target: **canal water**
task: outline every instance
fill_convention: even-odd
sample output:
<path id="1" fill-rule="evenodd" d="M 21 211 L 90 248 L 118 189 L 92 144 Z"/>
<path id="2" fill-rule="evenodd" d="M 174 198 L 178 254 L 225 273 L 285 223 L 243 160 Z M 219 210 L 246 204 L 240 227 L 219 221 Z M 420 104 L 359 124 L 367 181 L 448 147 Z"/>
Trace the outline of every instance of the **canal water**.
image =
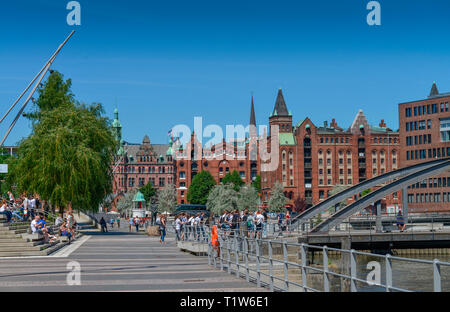
<path id="1" fill-rule="evenodd" d="M 429 292 L 433 291 L 433 265 L 408 261 L 392 260 L 392 286 L 413 291 L 425 292 Z M 381 274 L 381 284 L 385 284 L 386 280 L 386 265 L 384 257 L 376 257 L 361 255 L 356 255 L 357 273 L 357 277 L 363 280 L 367 280 L 369 273 L 375 269 L 369 268 L 366 266 L 372 261 L 379 262 Z M 441 265 L 441 287 L 443 292 L 450 292 L 450 266 Z M 385 289 L 378 286 L 371 286 L 361 283 L 357 283 L 358 291 L 376 292 L 381 291 L 385 291 Z M 418 256 L 414 258 L 433 261 L 436 257 L 439 261 L 450 262 L 450 255 L 443 255 L 438 257 L 428 256 Z M 337 272 L 340 261 L 340 257 L 330 257 L 331 270 Z M 339 289 L 339 279 L 331 279 L 331 286 Z M 314 263 L 321 264 L 321 262 L 318 258 Z"/>

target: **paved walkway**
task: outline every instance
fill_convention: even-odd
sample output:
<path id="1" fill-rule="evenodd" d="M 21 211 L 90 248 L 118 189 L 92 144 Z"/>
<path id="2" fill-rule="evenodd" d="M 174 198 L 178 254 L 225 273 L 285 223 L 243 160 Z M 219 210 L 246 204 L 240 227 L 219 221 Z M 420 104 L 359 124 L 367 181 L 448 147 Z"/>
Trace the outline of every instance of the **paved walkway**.
<path id="1" fill-rule="evenodd" d="M 0 259 L 0 292 L 7 291 L 41 291 L 45 292 L 62 291 L 207 291 L 266 291 L 262 288 L 258 288 L 253 284 L 209 266 L 205 257 L 199 257 L 179 251 L 173 239 L 169 238 L 166 246 L 161 246 L 158 238 L 149 237 L 144 235 L 121 233 L 106 234 L 94 233 L 70 245 L 69 249 L 65 249 L 53 256 L 36 258 Z M 66 267 L 70 261 L 78 261 L 81 266 L 81 285 L 69 286 L 66 281 L 69 271 Z"/>

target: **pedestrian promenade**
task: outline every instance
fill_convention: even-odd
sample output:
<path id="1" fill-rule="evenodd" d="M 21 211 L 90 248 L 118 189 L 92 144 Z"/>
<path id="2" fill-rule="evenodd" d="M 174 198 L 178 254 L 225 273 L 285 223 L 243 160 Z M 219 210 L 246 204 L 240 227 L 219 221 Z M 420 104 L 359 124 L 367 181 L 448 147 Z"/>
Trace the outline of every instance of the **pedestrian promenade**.
<path id="1" fill-rule="evenodd" d="M 0 259 L 0 291 L 38 291 L 42 292 L 65 291 L 169 291 L 212 291 L 216 292 L 227 291 L 266 291 L 262 288 L 258 288 L 253 284 L 209 266 L 206 257 L 197 257 L 188 253 L 181 252 L 177 247 L 173 238 L 167 238 L 167 246 L 161 246 L 157 237 L 149 237 L 145 235 L 115 232 L 106 234 L 91 232 L 85 236 L 85 242 L 68 248 L 78 248 L 67 256 L 68 251 L 64 249 L 55 255 L 47 257 Z M 69 271 L 66 267 L 70 261 L 78 261 L 81 266 L 81 285 L 69 286 L 66 281 Z"/>

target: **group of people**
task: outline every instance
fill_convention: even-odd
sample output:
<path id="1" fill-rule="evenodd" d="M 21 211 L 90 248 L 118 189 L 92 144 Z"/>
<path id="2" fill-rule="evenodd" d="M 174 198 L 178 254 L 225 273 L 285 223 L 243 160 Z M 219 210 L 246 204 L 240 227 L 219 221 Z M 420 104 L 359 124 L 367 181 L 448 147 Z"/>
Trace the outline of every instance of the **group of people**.
<path id="1" fill-rule="evenodd" d="M 40 199 L 39 195 L 35 194 L 33 196 L 29 196 L 25 193 L 21 195 L 16 199 L 11 192 L 8 192 L 8 199 L 3 199 L 0 208 L 0 213 L 6 216 L 8 223 L 20 222 L 27 221 L 31 216 L 31 220 L 35 218 L 36 211 L 40 209 L 41 205 Z"/>
<path id="2" fill-rule="evenodd" d="M 265 209 L 261 209 L 255 212 L 249 211 L 246 209 L 240 213 L 238 210 L 230 211 L 226 211 L 220 216 L 219 221 L 219 228 L 223 230 L 225 234 L 232 235 L 237 235 L 239 234 L 247 236 L 250 238 L 262 238 L 263 234 L 266 235 L 267 231 L 267 225 L 269 217 L 268 213 Z"/>
<path id="3" fill-rule="evenodd" d="M 68 237 L 70 243 L 75 235 L 75 230 L 77 225 L 73 215 L 71 211 L 69 211 L 65 220 L 63 217 L 63 214 L 61 214 L 57 217 L 55 221 L 55 225 L 57 228 L 57 233 L 55 233 L 52 227 L 47 225 L 47 222 L 45 216 L 37 214 L 31 222 L 30 226 L 32 234 L 40 234 L 44 236 L 44 241 L 52 243 L 58 239 L 58 235 Z"/>
<path id="4" fill-rule="evenodd" d="M 117 218 L 111 217 L 108 221 L 108 223 L 104 218 L 103 216 L 99 222 L 99 223 L 101 227 L 101 231 L 104 232 L 108 232 L 107 227 L 107 222 L 108 224 L 109 223 L 112 230 L 114 227 L 115 222 L 116 223 L 118 228 L 120 228 L 120 220 L 121 220 L 120 216 L 117 216 Z"/>
<path id="5" fill-rule="evenodd" d="M 188 235 L 192 235 L 195 240 L 199 240 L 206 237 L 205 234 L 204 226 L 210 224 L 210 219 L 206 218 L 205 213 L 189 214 L 183 212 L 175 217 L 175 222 L 174 222 L 176 237 L 177 240 L 185 240 L 189 238 Z"/>

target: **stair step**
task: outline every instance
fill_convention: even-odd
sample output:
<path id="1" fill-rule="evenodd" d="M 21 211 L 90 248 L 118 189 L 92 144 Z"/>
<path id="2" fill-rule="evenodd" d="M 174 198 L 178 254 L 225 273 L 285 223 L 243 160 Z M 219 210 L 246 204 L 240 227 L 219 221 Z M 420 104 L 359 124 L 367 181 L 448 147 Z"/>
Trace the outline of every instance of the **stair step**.
<path id="1" fill-rule="evenodd" d="M 37 243 L 21 241 L 16 241 L 18 242 L 0 242 L 0 252 L 3 248 L 8 247 L 31 247 L 39 245 Z"/>
<path id="2" fill-rule="evenodd" d="M 45 256 L 48 254 L 44 251 L 24 251 L 6 252 L 1 252 L 0 250 L 0 257 L 14 257 L 33 256 Z"/>
<path id="3" fill-rule="evenodd" d="M 4 252 L 2 253 L 9 252 L 15 252 L 36 251 L 40 251 L 45 249 L 49 247 L 48 245 L 38 245 L 36 246 L 20 246 L 6 247 L 2 247 L 0 248 L 0 252 Z"/>

